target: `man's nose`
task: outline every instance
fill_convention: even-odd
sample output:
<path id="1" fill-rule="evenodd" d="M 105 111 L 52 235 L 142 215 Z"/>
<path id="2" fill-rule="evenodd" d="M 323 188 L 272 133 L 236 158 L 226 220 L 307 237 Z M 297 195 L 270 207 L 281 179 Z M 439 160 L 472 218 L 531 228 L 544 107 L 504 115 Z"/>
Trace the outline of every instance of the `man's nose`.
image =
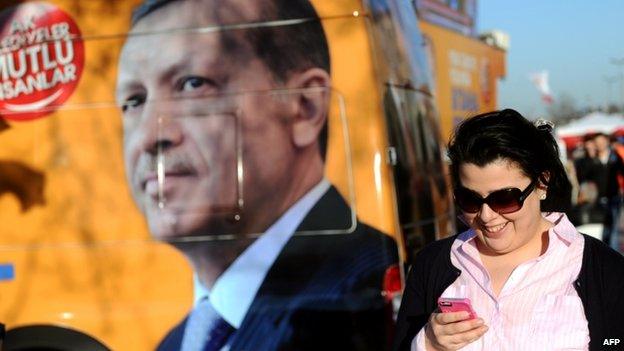
<path id="1" fill-rule="evenodd" d="M 144 107 L 141 122 L 141 137 L 140 144 L 143 151 L 155 155 L 168 149 L 176 146 L 182 143 L 183 137 L 182 129 L 179 120 L 174 117 L 173 107 L 168 104 L 153 102 L 147 102 Z"/>

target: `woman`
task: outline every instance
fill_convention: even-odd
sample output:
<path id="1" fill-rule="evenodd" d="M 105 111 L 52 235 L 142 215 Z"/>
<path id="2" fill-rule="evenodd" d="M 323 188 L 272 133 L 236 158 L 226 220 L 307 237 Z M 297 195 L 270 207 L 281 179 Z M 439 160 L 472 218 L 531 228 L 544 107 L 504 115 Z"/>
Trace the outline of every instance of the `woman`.
<path id="1" fill-rule="evenodd" d="M 606 339 L 624 339 L 624 295 L 624 258 L 597 240 L 577 232 L 564 213 L 570 193 L 570 185 L 560 160 L 550 124 L 542 123 L 537 127 L 512 109 L 478 115 L 465 121 L 457 128 L 448 148 L 455 201 L 469 230 L 456 236 L 432 243 L 420 251 L 408 276 L 397 324 L 394 350 L 601 350 Z M 439 298 L 469 298 L 477 318 L 469 319 L 466 312 L 439 313 L 437 303 Z"/>

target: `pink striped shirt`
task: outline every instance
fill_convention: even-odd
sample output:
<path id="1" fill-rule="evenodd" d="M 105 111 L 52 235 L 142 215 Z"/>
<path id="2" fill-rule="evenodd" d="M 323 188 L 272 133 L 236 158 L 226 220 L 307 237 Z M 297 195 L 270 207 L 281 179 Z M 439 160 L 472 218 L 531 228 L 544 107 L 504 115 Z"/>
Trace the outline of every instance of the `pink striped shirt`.
<path id="1" fill-rule="evenodd" d="M 549 231 L 549 245 L 545 253 L 539 257 L 524 263 L 516 267 L 504 285 L 498 297 L 493 294 L 489 275 L 482 263 L 475 244 L 476 234 L 472 229 L 459 235 L 453 244 L 451 250 L 451 262 L 463 272 L 443 293 L 443 297 L 469 298 L 477 315 L 482 318 L 489 329 L 481 338 L 461 349 L 465 351 L 484 350 L 588 350 L 589 338 L 589 330 L 582 303 L 573 285 L 581 269 L 584 239 L 563 213 L 550 213 L 544 217 L 555 225 Z M 424 328 L 422 328 L 412 342 L 412 350 L 425 350 Z"/>

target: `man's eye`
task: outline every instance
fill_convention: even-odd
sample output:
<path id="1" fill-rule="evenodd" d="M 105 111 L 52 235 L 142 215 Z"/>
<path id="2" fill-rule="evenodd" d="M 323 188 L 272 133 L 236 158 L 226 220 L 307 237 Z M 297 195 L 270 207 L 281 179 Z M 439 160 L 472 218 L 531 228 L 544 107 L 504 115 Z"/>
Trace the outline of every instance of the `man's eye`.
<path id="1" fill-rule="evenodd" d="M 196 90 L 207 84 L 211 84 L 211 81 L 207 79 L 200 77 L 194 76 L 190 76 L 192 77 L 187 77 L 182 79 L 180 85 L 180 89 L 183 91 L 191 92 Z"/>
<path id="2" fill-rule="evenodd" d="M 131 96 L 124 101 L 121 107 L 122 111 L 122 112 L 126 112 L 128 109 L 136 107 L 144 103 L 146 99 L 144 95 L 140 94 L 136 94 Z"/>

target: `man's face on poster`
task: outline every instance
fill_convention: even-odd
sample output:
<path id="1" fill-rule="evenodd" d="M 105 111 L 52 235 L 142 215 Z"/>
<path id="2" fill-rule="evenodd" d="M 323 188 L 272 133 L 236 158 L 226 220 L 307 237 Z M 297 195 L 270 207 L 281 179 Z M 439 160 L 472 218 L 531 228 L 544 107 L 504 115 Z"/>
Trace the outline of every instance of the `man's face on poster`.
<path id="1" fill-rule="evenodd" d="M 171 28 L 190 27 L 194 28 L 219 25 L 214 11 L 207 11 L 206 1 L 182 1 L 166 5 L 142 18 L 134 26 L 121 54 L 116 96 L 123 115 L 125 164 L 128 179 L 135 200 L 146 216 L 151 233 L 157 238 L 169 240 L 182 236 L 228 233 L 228 224 L 235 222 L 238 208 L 262 208 L 263 200 L 271 197 L 289 181 L 289 165 L 298 153 L 292 142 L 291 123 L 296 106 L 287 97 L 270 93 L 283 87 L 263 61 L 257 57 L 244 37 L 244 31 L 198 33 L 166 30 Z M 131 35 L 136 33 L 159 31 L 158 35 Z M 236 12 L 220 8 L 228 16 Z M 249 11 L 254 6 L 247 6 L 244 10 Z"/>

